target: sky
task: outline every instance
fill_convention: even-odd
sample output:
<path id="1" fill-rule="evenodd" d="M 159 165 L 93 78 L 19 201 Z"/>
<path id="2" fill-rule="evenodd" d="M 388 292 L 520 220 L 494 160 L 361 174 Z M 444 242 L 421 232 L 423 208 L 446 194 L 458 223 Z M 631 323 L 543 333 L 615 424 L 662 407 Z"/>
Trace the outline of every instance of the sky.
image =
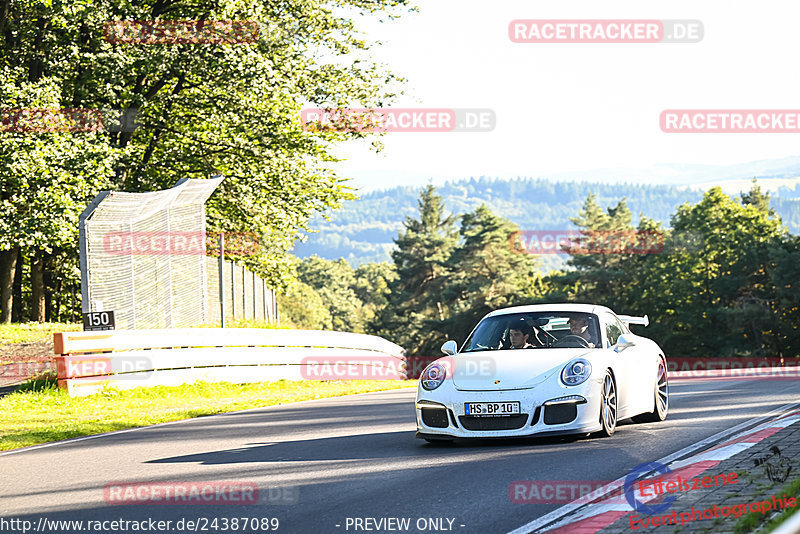
<path id="1" fill-rule="evenodd" d="M 726 165 L 798 155 L 799 133 L 664 133 L 658 124 L 661 112 L 668 109 L 800 109 L 800 71 L 791 57 L 800 47 L 800 32 L 795 31 L 800 8 L 796 0 L 755 3 L 736 0 L 607 1 L 494 0 L 417 0 L 420 11 L 383 24 L 367 17 L 359 22 L 368 37 L 384 43 L 372 51 L 373 57 L 408 79 L 399 107 L 488 108 L 496 113 L 496 127 L 491 132 L 391 132 L 381 139 L 386 148 L 376 155 L 367 142 L 350 142 L 336 151 L 344 160 L 335 166 L 341 176 L 353 178 L 352 185 L 365 190 L 401 185 L 420 185 L 473 176 L 553 176 L 602 169 L 649 169 L 663 164 L 679 165 Z M 698 43 L 514 43 L 508 36 L 509 23 L 516 19 L 683 19 L 702 21 L 704 36 Z M 660 180 L 656 175 L 638 180 Z"/>

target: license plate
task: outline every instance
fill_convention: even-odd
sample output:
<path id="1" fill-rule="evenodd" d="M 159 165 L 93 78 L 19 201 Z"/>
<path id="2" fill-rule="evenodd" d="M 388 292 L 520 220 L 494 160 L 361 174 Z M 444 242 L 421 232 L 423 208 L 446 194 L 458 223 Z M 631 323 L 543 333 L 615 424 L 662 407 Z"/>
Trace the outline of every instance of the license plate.
<path id="1" fill-rule="evenodd" d="M 510 415 L 520 414 L 520 402 L 474 402 L 472 403 L 465 403 L 465 415 L 480 416 L 489 416 L 487 417 Z"/>

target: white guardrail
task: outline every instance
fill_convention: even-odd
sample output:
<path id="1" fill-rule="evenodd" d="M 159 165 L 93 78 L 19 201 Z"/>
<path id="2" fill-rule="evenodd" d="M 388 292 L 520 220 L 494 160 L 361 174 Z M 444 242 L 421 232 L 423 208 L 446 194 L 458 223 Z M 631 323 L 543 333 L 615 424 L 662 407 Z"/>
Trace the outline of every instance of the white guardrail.
<path id="1" fill-rule="evenodd" d="M 774 530 L 773 529 L 772 534 L 796 534 L 800 533 L 800 512 L 796 512 L 787 520 L 781 524 Z"/>
<path id="2" fill-rule="evenodd" d="M 54 334 L 54 348 L 59 386 L 66 389 L 71 396 L 83 396 L 101 391 L 105 388 L 128 389 L 142 386 L 177 385 L 198 381 L 243 383 L 280 380 L 393 379 L 405 379 L 405 352 L 403 348 L 380 337 L 362 334 L 340 332 L 278 329 L 238 329 L 190 328 L 186 329 L 71 332 Z"/>

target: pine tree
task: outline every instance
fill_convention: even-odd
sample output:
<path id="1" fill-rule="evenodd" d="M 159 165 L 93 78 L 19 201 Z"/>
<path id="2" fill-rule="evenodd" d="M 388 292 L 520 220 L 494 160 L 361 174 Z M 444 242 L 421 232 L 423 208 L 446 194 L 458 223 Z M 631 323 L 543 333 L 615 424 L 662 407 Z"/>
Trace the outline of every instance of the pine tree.
<path id="1" fill-rule="evenodd" d="M 604 212 L 597 202 L 595 194 L 589 194 L 578 217 L 569 218 L 580 230 L 582 236 L 570 247 L 571 258 L 567 263 L 576 269 L 559 277 L 559 282 L 569 288 L 567 293 L 571 299 L 612 306 L 619 302 L 629 280 L 628 274 L 625 269 L 625 257 L 630 256 L 632 248 L 637 246 L 637 234 L 631 223 L 632 215 L 625 199 L 620 200 L 615 207 L 610 207 Z"/>
<path id="2" fill-rule="evenodd" d="M 454 216 L 446 213 L 442 199 L 430 184 L 422 193 L 418 202 L 419 220 L 407 216 L 398 237 L 394 241 L 398 249 L 391 252 L 398 278 L 392 282 L 389 303 L 382 318 L 384 335 L 407 349 L 409 354 L 417 354 L 430 348 L 441 335 L 432 331 L 433 324 L 444 320 L 448 316 L 447 304 L 441 300 L 442 283 L 447 273 L 449 258 L 457 242 L 457 233 Z"/>
<path id="3" fill-rule="evenodd" d="M 487 206 L 482 205 L 473 212 L 465 214 L 461 217 L 460 243 L 453 253 L 449 263 L 449 275 L 443 295 L 452 303 L 453 314 L 440 328 L 457 340 L 462 342 L 469 331 L 482 316 L 495 309 L 529 303 L 536 295 L 540 277 L 536 270 L 536 257 L 519 247 L 514 238 L 519 228 L 509 221 L 492 213 Z"/>

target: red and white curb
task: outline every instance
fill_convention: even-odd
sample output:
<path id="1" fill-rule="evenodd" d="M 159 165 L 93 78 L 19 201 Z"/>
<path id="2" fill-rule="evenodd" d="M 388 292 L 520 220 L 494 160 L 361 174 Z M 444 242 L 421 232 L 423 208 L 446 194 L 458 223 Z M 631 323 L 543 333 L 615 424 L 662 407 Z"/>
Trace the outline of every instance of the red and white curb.
<path id="1" fill-rule="evenodd" d="M 662 478 L 666 483 L 680 475 L 683 479 L 692 478 L 719 465 L 722 461 L 750 448 L 776 433 L 800 420 L 800 411 L 795 403 L 778 409 L 765 416 L 741 424 L 656 461 L 670 468 L 672 472 L 666 475 L 655 473 L 647 478 Z M 561 534 L 594 534 L 634 511 L 624 496 L 625 477 L 621 477 L 589 494 L 527 524 L 509 533 L 514 534 L 544 533 Z M 637 501 L 644 503 L 657 499 L 661 496 L 642 496 L 636 484 L 633 490 Z M 686 458 L 694 450 L 699 450 L 718 440 L 724 440 L 709 449 Z M 769 420 L 752 426 L 754 421 Z M 749 428 L 733 435 L 743 427 Z M 602 498 L 606 494 L 614 497 Z"/>

